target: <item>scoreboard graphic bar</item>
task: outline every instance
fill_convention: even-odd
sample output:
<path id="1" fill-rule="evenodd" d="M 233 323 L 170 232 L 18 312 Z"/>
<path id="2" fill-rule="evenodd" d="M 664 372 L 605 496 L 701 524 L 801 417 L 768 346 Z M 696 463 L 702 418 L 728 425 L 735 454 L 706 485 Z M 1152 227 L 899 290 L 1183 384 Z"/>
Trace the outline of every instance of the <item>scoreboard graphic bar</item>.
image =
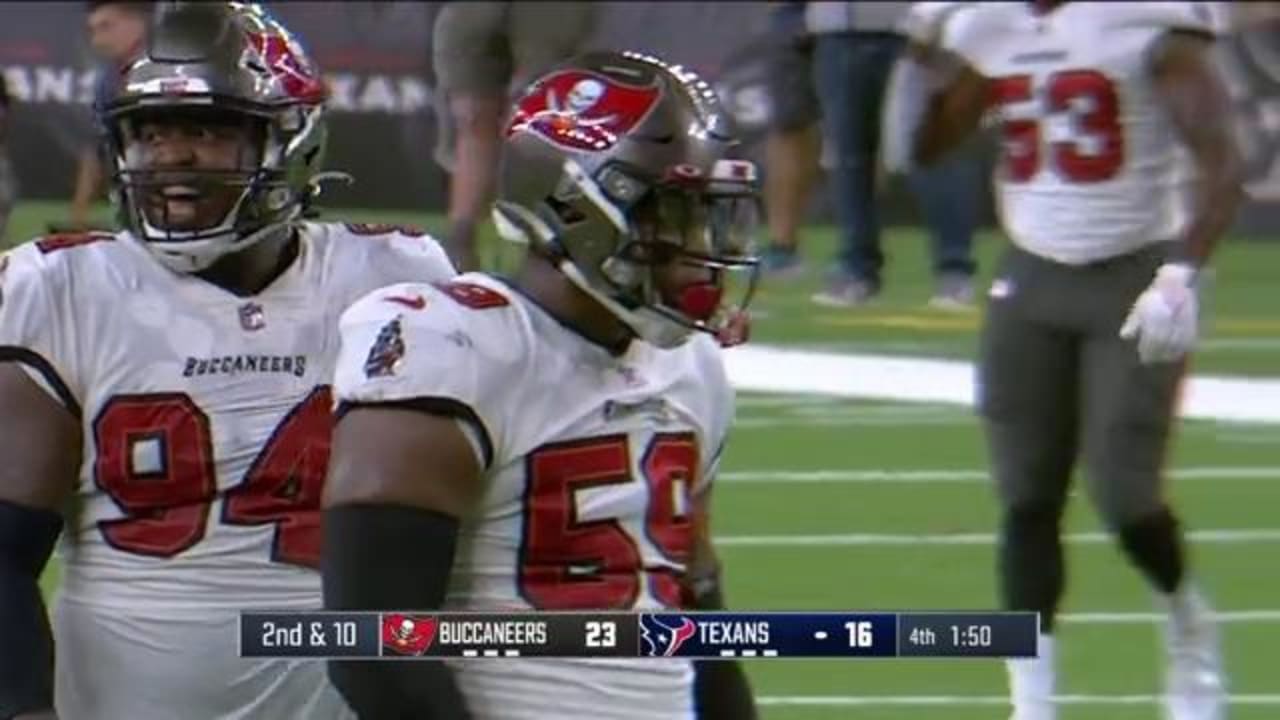
<path id="1" fill-rule="evenodd" d="M 555 612 L 529 613 L 411 612 L 381 613 L 325 612 L 292 613 L 250 612 L 240 615 L 240 651 L 242 657 L 401 659 L 426 658 L 615 658 L 672 657 L 697 659 L 750 658 L 1036 657 L 1039 617 L 1034 613 L 923 612 L 713 612 L 601 613 Z"/>

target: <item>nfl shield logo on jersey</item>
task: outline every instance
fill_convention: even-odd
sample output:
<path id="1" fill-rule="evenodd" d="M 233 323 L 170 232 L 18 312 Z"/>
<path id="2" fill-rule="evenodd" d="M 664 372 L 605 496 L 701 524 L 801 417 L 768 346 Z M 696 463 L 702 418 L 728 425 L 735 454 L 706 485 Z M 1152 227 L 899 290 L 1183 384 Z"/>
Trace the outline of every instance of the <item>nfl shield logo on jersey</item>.
<path id="1" fill-rule="evenodd" d="M 380 331 L 369 353 L 364 366 L 365 373 L 367 378 L 393 376 L 405 352 L 405 347 L 402 337 L 400 318 L 397 317 L 385 325 Z"/>
<path id="2" fill-rule="evenodd" d="M 436 635 L 437 621 L 435 617 L 406 615 L 397 613 L 390 613 L 382 617 L 382 646 L 385 654 L 416 656 L 424 654 L 432 644 Z"/>
<path id="3" fill-rule="evenodd" d="M 263 307 L 257 303 L 249 302 L 239 308 L 239 317 L 240 323 L 243 329 L 251 332 L 261 330 L 265 325 L 265 317 Z"/>

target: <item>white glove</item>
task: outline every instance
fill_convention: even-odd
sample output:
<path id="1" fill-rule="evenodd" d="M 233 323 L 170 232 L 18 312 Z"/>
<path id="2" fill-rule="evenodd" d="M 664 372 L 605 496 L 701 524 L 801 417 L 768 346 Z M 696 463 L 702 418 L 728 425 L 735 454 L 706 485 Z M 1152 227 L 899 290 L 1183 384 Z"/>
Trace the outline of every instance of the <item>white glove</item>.
<path id="1" fill-rule="evenodd" d="M 1187 264 L 1167 263 L 1159 268 L 1152 283 L 1137 299 L 1119 331 L 1120 338 L 1136 340 L 1140 360 L 1145 364 L 1178 361 L 1194 347 L 1198 334 L 1198 300 L 1194 285 L 1195 269 Z"/>

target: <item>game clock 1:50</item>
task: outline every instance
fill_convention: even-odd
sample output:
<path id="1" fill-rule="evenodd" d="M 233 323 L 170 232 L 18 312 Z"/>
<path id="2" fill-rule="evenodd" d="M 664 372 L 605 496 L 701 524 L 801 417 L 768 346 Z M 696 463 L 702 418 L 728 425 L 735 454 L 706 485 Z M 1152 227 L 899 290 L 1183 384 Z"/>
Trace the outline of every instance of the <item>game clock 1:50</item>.
<path id="1" fill-rule="evenodd" d="M 992 644 L 992 629 L 990 625 L 979 625 L 975 624 L 965 625 L 953 625 L 949 626 L 954 648 L 989 648 Z"/>

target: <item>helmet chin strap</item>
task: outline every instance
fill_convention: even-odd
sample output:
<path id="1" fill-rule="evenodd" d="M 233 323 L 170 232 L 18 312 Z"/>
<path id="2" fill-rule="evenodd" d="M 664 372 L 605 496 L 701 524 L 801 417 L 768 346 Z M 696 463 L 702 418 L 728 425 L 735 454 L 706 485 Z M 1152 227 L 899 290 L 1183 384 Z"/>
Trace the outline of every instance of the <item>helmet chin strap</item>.
<path id="1" fill-rule="evenodd" d="M 176 272 L 184 274 L 193 274 L 207 269 L 223 257 L 250 247 L 291 224 L 300 212 L 293 212 L 288 219 L 267 225 L 248 234 L 229 241 L 225 238 L 234 237 L 234 231 L 196 241 L 181 243 L 168 243 L 146 242 L 145 245 L 163 265 Z"/>
<path id="2" fill-rule="evenodd" d="M 296 197 L 292 199 L 288 214 L 280 220 L 266 225 L 242 236 L 237 236 L 231 225 L 238 213 L 238 209 L 248 196 L 247 190 L 219 225 L 222 232 L 200 238 L 173 242 L 143 238 L 145 247 L 167 268 L 177 273 L 192 274 L 206 270 L 223 257 L 245 249 L 265 239 L 296 221 L 302 215 L 304 202 Z M 149 234 L 169 236 L 169 234 L 155 227 L 140 213 L 144 230 Z"/>
<path id="3" fill-rule="evenodd" d="M 143 244 L 161 264 L 172 271 L 183 274 L 193 274 L 207 269 L 223 257 L 245 249 L 269 237 L 276 232 L 291 225 L 301 217 L 311 201 L 320 195 L 324 184 L 331 181 L 351 185 L 354 180 L 350 174 L 338 171 L 322 171 L 313 175 L 307 185 L 307 190 L 300 195 L 295 193 L 279 208 L 288 210 L 284 217 L 242 236 L 237 236 L 233 226 L 241 207 L 250 197 L 250 188 L 246 188 L 219 224 L 210 230 L 176 234 L 180 238 L 184 235 L 197 236 L 185 239 L 167 240 L 176 235 L 156 227 L 148 221 L 143 211 L 135 210 L 144 235 Z"/>
<path id="4" fill-rule="evenodd" d="M 608 310 L 623 323 L 639 338 L 660 348 L 669 349 L 683 344 L 690 336 L 693 331 L 690 327 L 682 325 L 656 312 L 645 309 L 634 311 L 595 289 L 591 285 L 573 262 L 566 258 L 558 261 L 557 268 L 581 290 Z"/>
<path id="5" fill-rule="evenodd" d="M 677 313 L 700 322 L 710 319 L 720 306 L 723 290 L 712 283 L 696 283 L 681 290 L 676 307 L 658 307 L 646 305 L 636 309 L 631 309 L 593 288 L 576 266 L 567 260 L 562 260 L 559 268 L 577 285 L 609 310 L 645 341 L 664 349 L 674 348 L 686 342 L 698 329 L 678 318 Z M 630 231 L 630 225 L 621 209 L 608 198 L 599 184 L 574 159 L 567 159 L 563 166 L 564 172 L 608 219 L 618 232 L 625 234 Z M 625 285 L 629 271 L 624 267 L 610 268 L 608 260 L 600 270 L 614 282 Z"/>
<path id="6" fill-rule="evenodd" d="M 694 329 L 661 312 L 647 307 L 636 310 L 628 308 L 594 287 L 570 258 L 563 256 L 554 261 L 555 267 L 577 287 L 621 321 L 635 336 L 659 348 L 670 349 L 683 344 L 693 333 Z M 500 236 L 511 242 L 554 246 L 556 233 L 545 221 L 521 206 L 513 204 L 494 205 L 491 214 Z M 628 225 L 620 210 L 605 197 L 598 184 L 573 159 L 567 159 L 562 168 L 620 232 L 626 232 Z M 682 293 L 679 309 L 697 319 L 704 319 L 713 314 L 720 301 L 720 289 L 708 284 L 691 286 Z M 537 237 L 530 237 L 528 231 L 516 223 L 508 212 L 527 226 Z"/>

